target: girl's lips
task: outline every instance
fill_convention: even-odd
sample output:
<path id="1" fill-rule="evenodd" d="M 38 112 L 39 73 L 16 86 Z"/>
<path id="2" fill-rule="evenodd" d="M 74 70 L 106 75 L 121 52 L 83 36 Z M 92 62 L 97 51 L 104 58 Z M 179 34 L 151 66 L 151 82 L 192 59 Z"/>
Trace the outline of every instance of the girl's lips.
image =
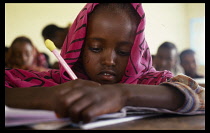
<path id="1" fill-rule="evenodd" d="M 113 71 L 102 71 L 97 75 L 99 75 L 101 80 L 106 80 L 110 81 L 114 80 L 114 79 L 116 75 Z"/>

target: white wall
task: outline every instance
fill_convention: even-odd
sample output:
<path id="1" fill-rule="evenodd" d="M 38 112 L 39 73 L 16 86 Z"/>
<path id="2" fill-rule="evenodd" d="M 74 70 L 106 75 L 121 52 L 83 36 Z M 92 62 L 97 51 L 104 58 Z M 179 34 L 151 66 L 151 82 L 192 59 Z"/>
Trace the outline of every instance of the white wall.
<path id="1" fill-rule="evenodd" d="M 186 17 L 187 15 L 186 8 L 186 4 L 180 3 L 173 4 L 167 3 L 144 3 L 143 6 L 145 12 L 146 20 L 146 24 L 145 33 L 148 44 L 150 46 L 150 50 L 152 54 L 156 54 L 157 49 L 161 43 L 165 41 L 169 41 L 175 43 L 179 51 L 183 50 L 184 49 L 189 46 L 189 27 L 188 22 Z"/>

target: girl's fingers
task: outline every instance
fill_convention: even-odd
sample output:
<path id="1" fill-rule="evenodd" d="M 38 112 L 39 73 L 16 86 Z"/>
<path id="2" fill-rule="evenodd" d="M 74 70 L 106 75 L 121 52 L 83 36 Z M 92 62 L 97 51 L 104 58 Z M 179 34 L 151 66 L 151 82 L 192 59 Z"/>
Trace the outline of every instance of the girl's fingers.
<path id="1" fill-rule="evenodd" d="M 74 91 L 69 91 L 58 98 L 55 102 L 55 109 L 54 109 L 57 114 L 62 117 L 68 117 L 68 109 L 71 105 L 73 103 L 78 99 L 83 96 L 84 93 L 82 91 L 72 90 Z"/>
<path id="2" fill-rule="evenodd" d="M 105 103 L 101 103 L 93 104 L 85 109 L 81 114 L 82 120 L 85 124 L 86 123 L 93 121 L 96 117 L 104 114 L 116 112 L 120 110 L 121 109 L 113 105 L 111 105 L 111 102 L 107 102 Z"/>
<path id="3" fill-rule="evenodd" d="M 91 98 L 87 95 L 85 95 L 85 96 L 77 100 L 69 106 L 68 113 L 70 114 L 68 114 L 72 121 L 76 123 L 80 122 L 83 119 L 81 115 L 82 111 L 84 110 L 93 104 L 94 102 L 93 98 Z"/>
<path id="4" fill-rule="evenodd" d="M 83 96 L 83 94 L 87 94 L 89 92 L 93 91 L 93 88 L 99 86 L 98 83 L 88 81 L 79 79 L 71 81 L 62 84 L 62 85 L 55 86 L 54 91 L 55 89 L 55 95 L 54 102 L 55 104 L 54 109 L 56 113 L 62 117 L 66 117 L 69 116 L 68 111 L 68 110 L 72 103 L 73 103 L 77 100 Z"/>
<path id="5" fill-rule="evenodd" d="M 110 97 L 111 94 L 115 96 L 120 93 L 116 91 L 106 91 L 102 89 L 98 89 L 93 92 L 90 93 L 86 92 L 84 96 L 76 101 L 70 106 L 69 107 L 69 114 L 71 119 L 72 117 L 72 121 L 75 122 L 84 121 L 82 122 L 87 123 L 95 119 L 96 117 L 104 114 L 116 112 L 120 110 L 123 106 L 122 99 L 115 97 Z"/>

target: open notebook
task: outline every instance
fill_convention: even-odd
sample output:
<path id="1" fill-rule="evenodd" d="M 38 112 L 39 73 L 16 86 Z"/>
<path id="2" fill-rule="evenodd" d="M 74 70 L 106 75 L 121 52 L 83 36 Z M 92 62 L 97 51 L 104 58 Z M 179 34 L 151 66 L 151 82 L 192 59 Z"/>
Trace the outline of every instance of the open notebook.
<path id="1" fill-rule="evenodd" d="M 131 107 L 129 106 L 125 107 L 119 112 L 107 114 L 102 115 L 98 117 L 92 122 L 86 124 L 80 123 L 81 124 L 76 124 L 71 122 L 70 118 L 64 118 L 60 119 L 56 117 L 55 113 L 53 111 L 41 110 L 22 109 L 12 108 L 5 106 L 5 127 L 8 127 L 25 125 L 29 126 L 34 129 L 43 130 L 53 130 L 58 129 L 67 125 L 80 128 L 83 129 L 90 129 L 119 123 L 138 119 L 143 119 L 143 118 L 155 116 L 160 115 L 164 113 L 174 113 L 174 112 L 167 110 L 163 109 L 159 109 L 142 107 Z M 187 114 L 187 115 L 202 114 L 206 112 L 204 111 L 198 111 L 200 112 L 196 112 Z"/>

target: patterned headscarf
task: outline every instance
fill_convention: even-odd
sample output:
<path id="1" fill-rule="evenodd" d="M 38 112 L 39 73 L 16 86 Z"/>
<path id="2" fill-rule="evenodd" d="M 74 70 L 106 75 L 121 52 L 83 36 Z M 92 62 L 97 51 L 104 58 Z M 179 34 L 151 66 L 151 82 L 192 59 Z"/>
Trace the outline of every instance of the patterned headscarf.
<path id="1" fill-rule="evenodd" d="M 172 73 L 168 71 L 156 71 L 152 64 L 152 60 L 149 48 L 145 39 L 144 31 L 145 27 L 145 14 L 142 7 L 142 4 L 138 3 L 131 3 L 134 8 L 138 13 L 141 19 L 136 32 L 136 36 L 134 42 L 125 72 L 125 73 L 120 82 L 120 83 L 137 84 L 144 84 L 157 85 L 161 83 L 166 81 L 172 77 Z M 80 56 L 86 35 L 86 31 L 88 23 L 88 14 L 92 12 L 99 3 L 87 3 L 84 7 L 80 12 L 75 20 L 71 26 L 65 40 L 61 51 L 61 55 L 67 63 L 74 71 L 78 78 L 84 79 L 88 79 L 88 77 L 85 73 L 83 69 Z M 42 72 L 26 71 L 18 69 L 6 69 L 5 78 L 5 87 L 19 87 L 24 86 L 22 87 L 37 86 L 50 86 L 66 82 L 71 79 L 66 72 L 64 68 L 60 64 L 60 70 L 51 70 L 47 72 Z"/>

